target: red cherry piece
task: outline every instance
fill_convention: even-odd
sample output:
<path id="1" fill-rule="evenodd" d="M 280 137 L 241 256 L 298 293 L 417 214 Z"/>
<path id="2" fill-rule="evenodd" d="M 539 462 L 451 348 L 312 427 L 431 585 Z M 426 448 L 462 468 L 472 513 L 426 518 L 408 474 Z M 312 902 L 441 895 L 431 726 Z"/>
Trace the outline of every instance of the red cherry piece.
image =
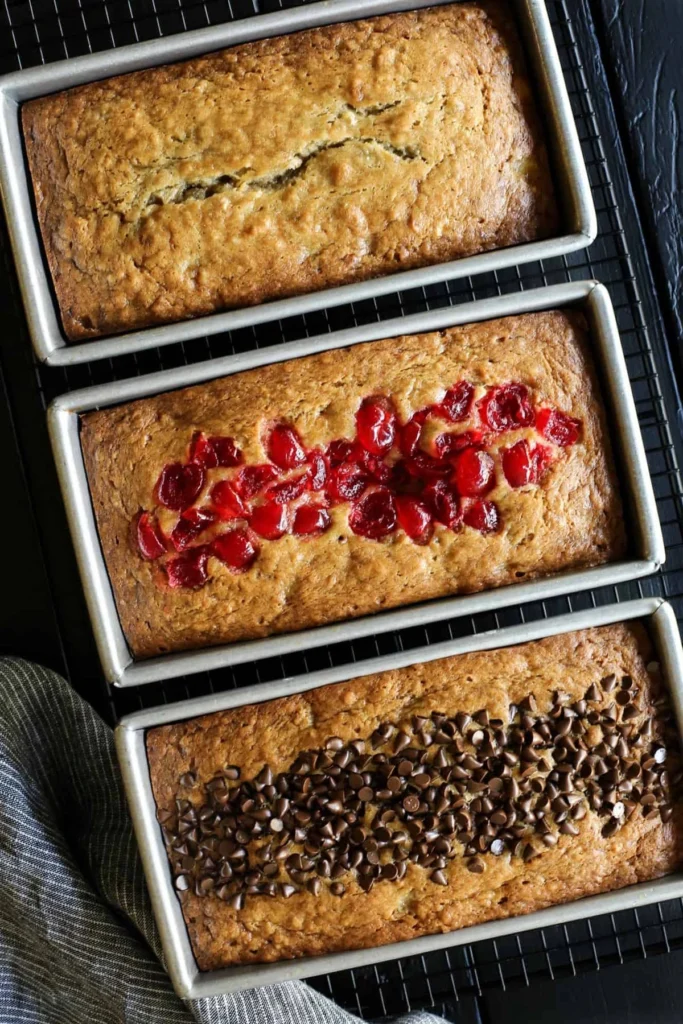
<path id="1" fill-rule="evenodd" d="M 198 496 L 204 486 L 205 474 L 204 468 L 195 463 L 184 465 L 180 463 L 173 463 L 164 467 L 156 485 L 156 493 L 159 503 L 167 508 L 177 511 L 181 511 L 191 506 Z"/>
<path id="2" fill-rule="evenodd" d="M 216 452 L 211 442 L 203 432 L 196 432 L 193 436 L 191 441 L 189 457 L 191 462 L 199 464 L 206 469 L 215 467 L 219 464 Z"/>
<path id="3" fill-rule="evenodd" d="M 309 454 L 309 464 L 307 482 L 308 489 L 312 491 L 320 491 L 325 485 L 328 475 L 328 465 L 327 460 L 324 454 L 318 451 L 315 451 Z"/>
<path id="4" fill-rule="evenodd" d="M 368 475 L 356 464 L 345 462 L 335 468 L 331 473 L 327 488 L 328 493 L 333 500 L 343 502 L 355 500 L 360 497 L 368 485 L 369 481 Z"/>
<path id="5" fill-rule="evenodd" d="M 394 496 L 388 488 L 379 488 L 366 495 L 354 505 L 349 514 L 349 525 L 354 533 L 369 539 L 378 540 L 388 535 L 394 531 L 397 525 L 397 512 Z"/>
<path id="6" fill-rule="evenodd" d="M 286 508 L 281 504 L 270 502 L 253 509 L 250 518 L 250 525 L 257 534 L 265 539 L 274 540 L 278 539 L 286 533 L 288 520 Z"/>
<path id="7" fill-rule="evenodd" d="M 495 466 L 493 458 L 486 452 L 473 448 L 467 448 L 456 456 L 454 473 L 452 479 L 457 491 L 461 496 L 474 497 L 486 494 L 495 486 Z"/>
<path id="8" fill-rule="evenodd" d="M 445 481 L 439 480 L 431 483 L 424 490 L 422 496 L 425 503 L 432 509 L 435 519 L 450 529 L 455 530 L 462 525 L 463 515 L 458 496 L 448 486 Z"/>
<path id="9" fill-rule="evenodd" d="M 447 391 L 442 402 L 437 405 L 435 409 L 436 413 L 443 418 L 455 422 L 460 422 L 468 416 L 471 408 L 474 396 L 474 388 L 472 384 L 466 381 L 460 381 Z"/>
<path id="10" fill-rule="evenodd" d="M 301 496 L 306 489 L 308 478 L 307 473 L 299 477 L 270 485 L 265 492 L 265 499 L 279 504 L 285 504 Z"/>
<path id="11" fill-rule="evenodd" d="M 210 493 L 210 499 L 214 507 L 218 510 L 221 519 L 226 520 L 237 518 L 247 518 L 249 509 L 231 481 L 223 480 L 215 484 Z"/>
<path id="12" fill-rule="evenodd" d="M 396 415 L 389 400 L 383 396 L 374 396 L 363 401 L 356 415 L 356 426 L 358 439 L 365 449 L 373 455 L 382 455 L 390 451 L 394 443 L 396 432 Z"/>
<path id="13" fill-rule="evenodd" d="M 361 464 L 371 478 L 378 483 L 386 483 L 390 480 L 392 473 L 391 467 L 380 459 L 364 451 L 361 460 Z"/>
<path id="14" fill-rule="evenodd" d="M 537 414 L 536 421 L 537 429 L 546 439 L 561 447 L 571 446 L 576 443 L 580 435 L 581 421 L 570 416 L 558 410 L 543 407 Z"/>
<path id="15" fill-rule="evenodd" d="M 245 466 L 239 473 L 236 479 L 236 487 L 240 495 L 247 501 L 252 498 L 269 484 L 278 478 L 279 474 L 274 466 L 267 464 Z"/>
<path id="16" fill-rule="evenodd" d="M 534 411 L 530 402 L 528 388 L 523 384 L 513 382 L 491 388 L 485 396 L 477 403 L 482 421 L 495 431 L 500 432 L 520 427 L 533 425 L 534 419 Z"/>
<path id="17" fill-rule="evenodd" d="M 511 487 L 515 488 L 537 483 L 552 459 L 552 453 L 548 447 L 541 445 L 530 446 L 526 440 L 521 440 L 513 446 L 503 449 L 501 454 L 503 471 L 506 478 Z"/>
<path id="18" fill-rule="evenodd" d="M 184 588 L 189 589 L 195 589 L 204 585 L 208 579 L 207 568 L 209 548 L 205 546 L 199 546 L 188 550 L 167 562 L 164 567 L 167 573 L 169 586 L 174 589 Z"/>
<path id="19" fill-rule="evenodd" d="M 243 454 L 239 448 L 235 445 L 233 438 L 217 436 L 209 438 L 210 443 L 216 456 L 218 466 L 227 468 L 239 465 L 243 462 Z"/>
<path id="20" fill-rule="evenodd" d="M 537 444 L 532 447 L 532 459 L 534 463 L 535 473 L 535 478 L 536 482 L 540 481 L 545 471 L 553 460 L 553 451 L 545 445 Z"/>
<path id="21" fill-rule="evenodd" d="M 166 552 L 166 542 L 158 522 L 154 516 L 148 512 L 142 512 L 138 518 L 136 531 L 138 548 L 142 557 L 147 560 L 155 560 Z"/>
<path id="22" fill-rule="evenodd" d="M 217 517 L 216 513 L 210 509 L 204 508 L 191 508 L 182 513 L 171 534 L 171 538 L 173 545 L 178 552 L 185 550 L 196 537 L 216 521 Z"/>
<path id="23" fill-rule="evenodd" d="M 362 446 L 355 442 L 345 439 L 331 441 L 327 448 L 327 453 L 331 467 L 335 467 L 345 462 L 352 461 L 356 462 L 362 457 L 363 451 Z"/>
<path id="24" fill-rule="evenodd" d="M 420 451 L 412 457 L 406 458 L 404 462 L 405 467 L 410 475 L 419 479 L 436 479 L 449 476 L 452 471 L 451 464 L 435 458 L 424 452 Z"/>
<path id="25" fill-rule="evenodd" d="M 244 571 L 250 567 L 259 555 L 259 547 L 244 529 L 234 529 L 216 538 L 211 545 L 211 553 L 236 573 Z"/>
<path id="26" fill-rule="evenodd" d="M 243 460 L 242 452 L 234 443 L 233 438 L 217 436 L 208 438 L 201 432 L 197 432 L 193 436 L 190 448 L 190 461 L 197 463 L 206 469 L 218 467 L 231 467 L 241 464 Z"/>
<path id="27" fill-rule="evenodd" d="M 396 499 L 397 516 L 399 525 L 404 531 L 415 543 L 422 544 L 428 543 L 432 533 L 433 523 L 433 516 L 425 502 L 416 497 L 409 495 L 398 495 Z"/>
<path id="28" fill-rule="evenodd" d="M 286 424 L 277 424 L 271 431 L 267 440 L 266 448 L 269 460 L 282 469 L 293 469 L 303 464 L 306 460 L 306 453 L 294 428 Z"/>
<path id="29" fill-rule="evenodd" d="M 471 504 L 464 514 L 464 521 L 466 525 L 484 534 L 496 532 L 499 528 L 501 520 L 497 506 L 493 501 L 477 501 Z"/>
<path id="30" fill-rule="evenodd" d="M 390 486 L 395 492 L 410 489 L 415 483 L 413 479 L 407 471 L 404 460 L 400 460 L 391 467 Z"/>
<path id="31" fill-rule="evenodd" d="M 321 507 L 313 505 L 301 505 L 295 510 L 292 531 L 294 534 L 303 536 L 318 535 L 326 531 L 331 525 L 331 518 L 329 512 L 325 509 Z"/>
<path id="32" fill-rule="evenodd" d="M 401 428 L 400 445 L 401 451 L 404 456 L 412 456 L 418 451 L 423 426 L 429 414 L 429 408 L 417 411 L 406 424 Z"/>
<path id="33" fill-rule="evenodd" d="M 463 450 L 466 448 L 485 443 L 486 436 L 483 432 L 475 430 L 472 430 L 459 433 L 444 433 L 436 436 L 434 440 L 434 446 L 439 459 L 447 458 L 454 454 Z"/>

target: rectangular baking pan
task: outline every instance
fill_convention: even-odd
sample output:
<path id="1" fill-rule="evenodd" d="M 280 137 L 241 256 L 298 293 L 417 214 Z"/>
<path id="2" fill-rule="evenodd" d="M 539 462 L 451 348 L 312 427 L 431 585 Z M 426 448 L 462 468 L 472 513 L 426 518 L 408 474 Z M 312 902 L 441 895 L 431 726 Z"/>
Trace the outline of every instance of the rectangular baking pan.
<path id="1" fill-rule="evenodd" d="M 550 927 L 596 915 L 616 912 L 667 899 L 683 897 L 683 877 L 680 873 L 525 915 L 463 928 L 454 932 L 421 937 L 375 948 L 200 973 L 192 952 L 179 901 L 172 886 L 168 860 L 156 814 L 145 747 L 146 729 L 230 708 L 266 701 L 344 680 L 473 651 L 490 650 L 581 629 L 635 619 L 645 619 L 671 695 L 679 731 L 683 735 L 683 652 L 674 610 L 660 598 L 649 598 L 621 604 L 614 604 L 482 634 L 314 673 L 177 703 L 135 713 L 121 720 L 115 735 L 118 758 L 169 974 L 179 996 L 192 999 L 234 992 L 243 989 L 347 969 L 401 957 L 420 956 L 436 950 L 538 928 Z"/>
<path id="2" fill-rule="evenodd" d="M 638 422 L 611 301 L 605 288 L 593 281 L 584 281 L 497 297 L 301 340 L 266 349 L 218 359 L 69 393 L 54 400 L 48 411 L 49 429 L 72 536 L 100 658 L 107 679 L 118 686 L 131 686 L 173 677 L 370 635 L 376 632 L 409 627 L 461 615 L 466 615 L 638 578 L 656 571 L 665 559 L 663 539 Z M 632 546 L 628 559 L 588 569 L 571 571 L 475 594 L 441 598 L 344 622 L 256 640 L 134 661 L 121 628 L 95 522 L 79 438 L 79 416 L 85 412 L 206 381 L 254 367 L 368 341 L 447 328 L 453 325 L 572 305 L 583 309 L 589 320 L 605 397 L 611 407 L 612 434 Z"/>
<path id="3" fill-rule="evenodd" d="M 23 101 L 114 75 L 186 59 L 232 45 L 322 25 L 462 0 L 330 0 L 218 26 L 8 74 L 0 79 L 0 187 L 32 342 L 38 358 L 52 366 L 65 366 L 110 357 L 371 298 L 393 292 L 562 255 L 590 245 L 597 233 L 597 222 L 589 182 L 554 39 L 543 0 L 514 0 L 534 78 L 538 88 L 566 234 L 551 239 L 528 243 L 305 295 L 72 345 L 64 337 L 33 207 L 32 188 L 25 159 L 19 113 Z"/>

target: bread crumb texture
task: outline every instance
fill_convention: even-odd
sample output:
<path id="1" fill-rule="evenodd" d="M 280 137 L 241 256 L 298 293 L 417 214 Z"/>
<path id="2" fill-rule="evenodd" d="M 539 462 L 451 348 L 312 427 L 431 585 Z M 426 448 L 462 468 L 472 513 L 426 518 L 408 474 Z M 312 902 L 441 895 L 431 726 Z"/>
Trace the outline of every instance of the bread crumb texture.
<path id="1" fill-rule="evenodd" d="M 560 229 L 547 157 L 516 31 L 504 4 L 496 2 L 463 3 L 332 26 L 250 43 L 183 63 L 117 77 L 28 102 L 22 108 L 23 129 L 42 234 L 67 337 L 80 340 L 254 304 L 546 237 Z"/>
<path id="2" fill-rule="evenodd" d="M 561 635 L 520 646 L 464 655 L 380 673 L 277 700 L 231 710 L 151 730 L 146 737 L 153 792 L 159 811 L 175 815 L 178 796 L 199 807 L 208 782 L 222 774 L 227 764 L 239 766 L 242 779 L 253 779 L 266 763 L 275 775 L 288 770 L 301 751 L 322 748 L 330 736 L 349 744 L 387 723 L 407 730 L 414 745 L 416 716 L 475 714 L 485 709 L 505 727 L 530 693 L 535 699 L 537 717 L 548 717 L 556 700 L 571 708 L 597 683 L 598 691 L 589 703 L 596 719 L 602 711 L 615 715 L 615 735 L 626 735 L 629 744 L 645 728 L 648 740 L 633 757 L 647 757 L 646 749 L 663 742 L 661 682 L 647 633 L 642 623 L 626 623 Z M 611 835 L 604 827 L 610 815 L 587 808 L 582 817 L 576 815 L 574 835 L 553 829 L 557 842 L 547 847 L 540 842 L 542 829 L 531 839 L 537 854 L 531 859 L 516 855 L 483 853 L 481 874 L 470 870 L 458 842 L 444 869 L 446 884 L 434 884 L 429 870 L 410 860 L 401 880 L 379 881 L 366 893 L 352 870 L 343 874 L 344 895 L 334 896 L 325 877 L 319 895 L 303 890 L 289 897 L 247 896 L 242 910 L 236 910 L 214 894 L 199 897 L 192 889 L 179 894 L 195 955 L 202 971 L 238 963 L 263 962 L 380 945 L 530 912 L 651 879 L 671 871 L 681 862 L 683 818 L 680 802 L 664 816 L 638 805 Z M 627 721 L 623 702 L 599 683 L 613 675 L 629 678 L 636 711 Z M 598 727 L 591 727 L 581 742 L 590 746 L 609 737 Z M 559 749 L 535 740 L 541 756 L 552 761 Z M 527 773 L 532 785 L 545 769 L 534 763 Z M 183 789 L 178 779 L 192 772 L 193 788 Z M 542 800 L 543 786 L 530 789 L 533 802 Z M 668 755 L 678 762 L 679 752 L 669 746 Z M 374 806 L 369 802 L 365 820 L 371 821 Z M 642 787 L 644 775 L 634 781 Z"/>
<path id="3" fill-rule="evenodd" d="M 587 325 L 578 313 L 557 311 L 526 315 L 453 328 L 436 333 L 390 339 L 276 364 L 83 416 L 81 431 L 82 446 L 100 537 L 123 628 L 135 657 L 265 636 L 325 624 L 449 594 L 475 592 L 571 568 L 594 565 L 621 557 L 626 549 L 623 516 L 610 451 L 605 412 L 588 351 Z M 418 410 L 441 400 L 447 388 L 463 378 L 478 387 L 519 380 L 529 388 L 535 403 L 557 407 L 581 422 L 580 440 L 569 448 L 557 448 L 553 462 L 538 485 L 508 488 L 498 466 L 496 487 L 488 496 L 499 506 L 503 527 L 488 536 L 467 527 L 455 532 L 437 524 L 429 545 L 419 546 L 400 530 L 378 542 L 352 533 L 347 503 L 331 509 L 332 527 L 320 537 L 302 538 L 289 534 L 274 542 L 264 541 L 257 561 L 248 572 L 236 576 L 216 558 L 210 558 L 210 581 L 199 590 L 170 589 L 158 564 L 141 559 L 131 527 L 141 510 L 148 509 L 163 465 L 185 460 L 194 431 L 233 437 L 248 463 L 265 462 L 264 433 L 274 421 L 292 424 L 309 449 L 325 446 L 332 438 L 354 438 L 356 413 L 363 399 L 372 394 L 388 394 L 404 424 Z M 505 435 L 505 445 L 529 433 L 523 429 Z"/>

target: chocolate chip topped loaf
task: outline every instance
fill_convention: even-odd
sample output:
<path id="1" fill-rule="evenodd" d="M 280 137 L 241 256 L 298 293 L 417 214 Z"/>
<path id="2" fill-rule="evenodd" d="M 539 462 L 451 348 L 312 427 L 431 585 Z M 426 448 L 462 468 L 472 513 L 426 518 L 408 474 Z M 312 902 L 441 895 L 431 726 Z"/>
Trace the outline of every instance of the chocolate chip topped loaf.
<path id="1" fill-rule="evenodd" d="M 257 41 L 181 63 L 100 81 L 26 103 L 22 108 L 23 129 L 42 237 L 67 338 L 86 339 L 303 293 L 550 236 L 561 229 L 540 125 L 517 34 L 505 2 L 486 0 L 475 3 L 456 3 Z"/>
<path id="2" fill-rule="evenodd" d="M 375 946 L 521 914 L 656 877 L 675 869 L 683 855 L 680 751 L 676 726 L 646 630 L 639 622 L 569 633 L 516 647 L 463 655 L 369 676 L 297 695 L 153 729 L 146 735 L 151 781 L 174 880 L 196 959 L 201 970 Z"/>
<path id="3" fill-rule="evenodd" d="M 626 548 L 622 510 L 611 457 L 604 405 L 590 359 L 586 325 L 580 313 L 555 311 L 520 316 L 362 345 L 269 366 L 83 416 L 81 439 L 98 528 L 122 626 L 134 655 L 138 657 L 297 630 L 440 596 L 482 590 L 569 568 L 599 564 L 622 556 Z"/>

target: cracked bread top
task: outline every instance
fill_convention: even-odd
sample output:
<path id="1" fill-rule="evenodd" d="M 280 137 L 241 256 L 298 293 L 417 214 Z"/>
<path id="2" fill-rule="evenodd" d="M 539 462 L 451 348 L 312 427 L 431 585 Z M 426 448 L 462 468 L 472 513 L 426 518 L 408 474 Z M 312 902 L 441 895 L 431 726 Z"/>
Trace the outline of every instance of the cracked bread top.
<path id="1" fill-rule="evenodd" d="M 29 102 L 22 107 L 24 133 L 42 235 L 67 338 L 85 339 L 191 317 L 358 280 L 549 236 L 559 225 L 547 158 L 516 31 L 503 2 L 484 0 L 342 24 L 247 44 L 184 63 L 113 78 Z"/>
<path id="2" fill-rule="evenodd" d="M 429 334 L 394 338 L 280 363 L 84 415 L 81 427 L 81 440 L 99 533 L 124 633 L 136 657 L 248 639 L 320 625 L 431 598 L 501 586 L 568 568 L 599 564 L 622 556 L 626 546 L 622 509 L 612 461 L 604 407 L 591 362 L 585 320 L 575 311 L 550 311 L 455 327 Z M 485 497 L 499 509 L 501 524 L 496 532 L 482 533 L 470 527 L 450 529 L 438 522 L 428 544 L 418 544 L 399 528 L 378 540 L 359 535 L 351 527 L 349 502 L 329 508 L 330 528 L 320 536 L 302 537 L 289 532 L 275 541 L 258 539 L 261 554 L 249 570 L 236 575 L 216 557 L 209 558 L 209 579 L 198 589 L 170 588 L 161 563 L 142 559 L 133 527 L 142 509 L 157 514 L 168 537 L 179 516 L 159 503 L 157 484 L 164 465 L 185 462 L 194 434 L 230 436 L 249 467 L 266 462 L 266 437 L 273 422 L 293 426 L 307 450 L 324 450 L 333 439 L 354 438 L 358 408 L 367 396 L 386 395 L 403 425 L 418 411 L 443 400 L 444 392 L 459 380 L 470 382 L 477 396 L 468 418 L 455 425 L 456 430 L 477 428 L 480 396 L 512 380 L 524 385 L 536 407 L 554 406 L 580 422 L 580 438 L 570 447 L 553 447 L 551 463 L 536 485 L 509 487 L 501 470 L 501 449 L 521 440 L 534 444 L 539 434 L 530 425 L 495 434 L 486 444 L 495 464 L 496 484 Z M 196 507 L 210 507 L 212 490 L 221 477 L 235 482 L 243 467 L 208 469 Z M 447 423 L 432 418 L 425 424 L 421 444 L 426 453 Z M 204 544 L 215 531 L 233 527 L 222 522 L 198 537 Z M 304 494 L 298 501 L 322 501 L 322 492 Z"/>
<path id="3" fill-rule="evenodd" d="M 225 711 L 150 730 L 146 739 L 152 786 L 194 952 L 201 970 L 376 946 L 521 914 L 650 879 L 676 869 L 683 854 L 683 805 L 680 801 L 680 755 L 675 725 L 666 726 L 666 698 L 647 632 L 641 623 L 624 623 L 556 636 L 515 647 L 472 653 L 380 673 L 272 701 Z M 240 783 L 250 785 L 243 817 L 223 795 L 235 793 Z M 260 772 L 267 764 L 285 804 L 272 797 Z M 393 765 L 385 794 L 376 753 Z M 370 794 L 353 789 L 357 771 L 368 772 Z M 343 806 L 330 808 L 330 772 L 335 770 L 334 799 Z M 330 873 L 319 866 L 326 859 L 343 870 Z M 236 854 L 248 852 L 247 877 Z M 313 771 L 313 786 L 306 790 L 304 778 Z M 335 814 L 349 818 L 343 831 Z M 279 829 L 267 824 L 277 812 Z"/>

